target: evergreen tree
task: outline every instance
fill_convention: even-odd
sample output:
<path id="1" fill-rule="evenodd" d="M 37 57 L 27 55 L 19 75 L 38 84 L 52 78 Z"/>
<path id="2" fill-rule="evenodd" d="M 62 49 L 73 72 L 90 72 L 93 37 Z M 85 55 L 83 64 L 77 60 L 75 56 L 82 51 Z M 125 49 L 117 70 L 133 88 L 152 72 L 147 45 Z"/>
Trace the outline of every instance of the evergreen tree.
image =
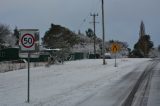
<path id="1" fill-rule="evenodd" d="M 138 57 L 148 57 L 148 55 L 153 46 L 153 42 L 150 40 L 150 36 L 149 35 L 146 35 L 142 36 L 139 40 L 134 46 L 133 55 L 137 56 Z"/>
<path id="2" fill-rule="evenodd" d="M 146 35 L 145 30 L 145 26 L 142 20 L 141 22 L 139 34 L 139 38 L 138 42 L 134 45 L 134 50 L 132 52 L 132 56 L 137 57 L 148 57 L 149 53 L 151 50 L 153 46 L 153 43 L 150 39 L 150 35 Z"/>
<path id="3" fill-rule="evenodd" d="M 68 29 L 59 25 L 57 25 L 51 24 L 51 26 L 47 32 L 46 30 L 46 32 L 43 38 L 42 37 L 43 42 L 43 46 L 44 45 L 49 48 L 68 48 L 68 49 L 74 45 L 79 42 L 79 38 L 77 37 L 75 33 L 74 33 Z"/>
<path id="4" fill-rule="evenodd" d="M 141 37 L 145 35 L 146 35 L 145 29 L 145 25 L 144 25 L 143 21 L 141 21 L 139 34 L 139 37 Z"/>
<path id="5" fill-rule="evenodd" d="M 13 35 L 16 39 L 16 44 L 14 45 L 18 45 L 19 43 L 19 35 L 20 37 L 19 32 L 17 27 L 15 27 Z"/>
<path id="6" fill-rule="evenodd" d="M 93 38 L 94 37 L 94 33 L 92 29 L 89 28 L 86 32 L 86 36 L 90 37 L 88 38 Z"/>

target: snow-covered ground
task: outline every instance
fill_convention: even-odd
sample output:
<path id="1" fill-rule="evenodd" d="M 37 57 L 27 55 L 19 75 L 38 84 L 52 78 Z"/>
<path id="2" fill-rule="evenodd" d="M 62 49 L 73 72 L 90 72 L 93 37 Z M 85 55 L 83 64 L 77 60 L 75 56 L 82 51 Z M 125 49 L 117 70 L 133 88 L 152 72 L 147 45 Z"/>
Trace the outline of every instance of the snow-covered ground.
<path id="1" fill-rule="evenodd" d="M 43 67 L 31 68 L 30 84 L 30 103 L 26 103 L 27 97 L 27 69 L 20 70 L 3 73 L 0 73 L 0 106 L 74 106 L 79 103 L 88 98 L 100 89 L 105 86 L 109 86 L 108 87 L 128 73 L 132 71 L 137 67 L 143 65 L 147 66 L 148 62 L 149 59 L 117 59 L 118 67 L 114 67 L 114 59 L 106 60 L 107 64 L 108 65 L 102 65 L 102 59 L 89 59 L 91 60 L 86 60 L 70 61 L 63 64 L 65 65 L 53 65 L 49 67 Z M 144 71 L 144 66 L 140 68 Z"/>

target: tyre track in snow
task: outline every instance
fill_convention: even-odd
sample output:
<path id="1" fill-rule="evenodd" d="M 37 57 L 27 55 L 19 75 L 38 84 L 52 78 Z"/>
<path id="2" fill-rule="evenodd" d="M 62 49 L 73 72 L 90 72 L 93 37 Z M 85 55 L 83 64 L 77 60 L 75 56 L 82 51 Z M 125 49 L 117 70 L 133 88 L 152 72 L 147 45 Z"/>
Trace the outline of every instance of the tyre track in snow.
<path id="1" fill-rule="evenodd" d="M 151 77 L 154 71 L 154 69 L 153 71 L 154 67 L 158 64 L 158 61 L 152 61 L 152 62 L 144 71 L 141 75 L 136 83 L 129 94 L 125 100 L 122 104 L 122 106 L 147 106 L 147 103 L 146 105 L 148 98 L 148 97 L 150 86 Z M 139 93 L 140 92 L 142 93 Z"/>

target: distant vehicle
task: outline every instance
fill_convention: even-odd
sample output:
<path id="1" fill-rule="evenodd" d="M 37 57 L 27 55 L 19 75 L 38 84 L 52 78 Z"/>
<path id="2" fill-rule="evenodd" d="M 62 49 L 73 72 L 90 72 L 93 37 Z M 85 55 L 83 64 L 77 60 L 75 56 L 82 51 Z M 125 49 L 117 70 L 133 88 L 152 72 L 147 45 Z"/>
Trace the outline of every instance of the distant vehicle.
<path id="1" fill-rule="evenodd" d="M 106 53 L 104 54 L 105 58 L 106 59 L 111 59 L 111 54 L 110 53 Z"/>

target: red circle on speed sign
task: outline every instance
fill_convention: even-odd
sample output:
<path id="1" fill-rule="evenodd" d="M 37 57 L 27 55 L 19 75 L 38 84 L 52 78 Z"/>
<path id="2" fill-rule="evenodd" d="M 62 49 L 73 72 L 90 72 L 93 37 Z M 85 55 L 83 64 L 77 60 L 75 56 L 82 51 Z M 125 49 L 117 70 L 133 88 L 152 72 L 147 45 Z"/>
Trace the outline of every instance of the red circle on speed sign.
<path id="1" fill-rule="evenodd" d="M 33 35 L 28 33 L 27 33 L 23 35 L 21 39 L 21 41 L 22 45 L 26 48 L 30 48 L 34 45 L 35 41 L 35 39 Z"/>

